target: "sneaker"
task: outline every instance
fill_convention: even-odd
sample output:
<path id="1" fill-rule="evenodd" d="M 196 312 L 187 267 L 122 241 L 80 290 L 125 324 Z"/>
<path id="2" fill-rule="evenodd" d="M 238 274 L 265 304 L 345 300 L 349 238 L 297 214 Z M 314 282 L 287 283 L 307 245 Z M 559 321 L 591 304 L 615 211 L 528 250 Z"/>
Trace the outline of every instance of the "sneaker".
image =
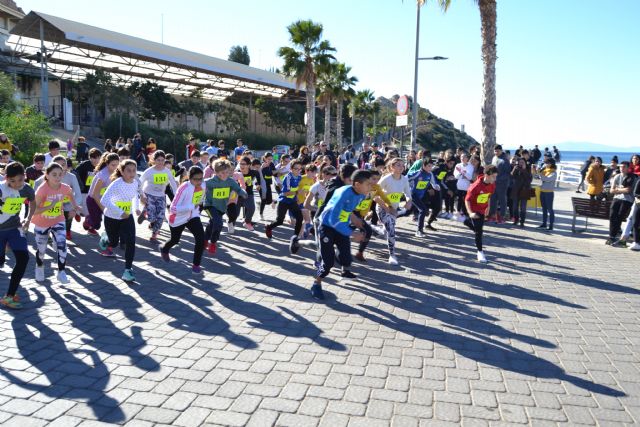
<path id="1" fill-rule="evenodd" d="M 22 305 L 16 297 L 6 296 L 1 299 L 0 300 L 0 305 L 4 306 L 11 309 L 21 309 Z"/>
<path id="2" fill-rule="evenodd" d="M 108 247 L 104 250 L 100 251 L 100 254 L 105 257 L 115 257 L 115 255 L 111 247 Z"/>
<path id="3" fill-rule="evenodd" d="M 525 228 L 525 224 L 524 223 L 520 223 L 519 226 L 521 228 Z"/>
<path id="4" fill-rule="evenodd" d="M 67 231 L 66 234 L 66 240 L 72 240 L 72 235 L 71 231 Z"/>
<path id="5" fill-rule="evenodd" d="M 267 225 L 265 228 L 265 234 L 268 239 L 271 239 L 272 237 L 272 232 L 271 228 Z"/>
<path id="6" fill-rule="evenodd" d="M 86 219 L 82 224 L 83 229 L 86 231 L 87 231 L 91 228 L 87 222 L 86 223 Z"/>
<path id="7" fill-rule="evenodd" d="M 486 222 L 489 223 L 497 223 L 497 218 L 494 214 L 494 216 L 491 216 L 487 217 Z"/>
<path id="8" fill-rule="evenodd" d="M 367 261 L 364 256 L 363 253 L 359 252 L 357 252 L 354 256 L 355 259 L 361 262 L 366 263 Z"/>
<path id="9" fill-rule="evenodd" d="M 609 238 L 605 241 L 605 245 L 612 245 L 614 243 L 615 239 L 611 238 Z"/>
<path id="10" fill-rule="evenodd" d="M 168 252 L 159 251 L 161 252 L 160 253 L 161 257 L 164 262 L 169 263 L 170 261 L 170 257 Z"/>
<path id="11" fill-rule="evenodd" d="M 575 193 L 579 193 L 577 194 L 583 193 L 579 190 L 576 190 Z"/>
<path id="12" fill-rule="evenodd" d="M 629 245 L 629 249 L 633 251 L 640 251 L 640 244 L 635 242 L 630 246 Z"/>
<path id="13" fill-rule="evenodd" d="M 389 264 L 392 265 L 396 266 L 400 264 L 399 263 L 395 255 L 390 255 L 388 261 Z"/>
<path id="14" fill-rule="evenodd" d="M 341 277 L 345 278 L 354 279 L 357 277 L 355 274 L 348 270 L 343 270 L 341 273 Z"/>
<path id="15" fill-rule="evenodd" d="M 467 219 L 465 215 L 459 215 L 457 219 L 458 222 L 464 223 L 466 220 Z"/>
<path id="16" fill-rule="evenodd" d="M 426 228 L 432 231 L 437 231 L 437 229 L 430 224 L 428 224 L 427 223 Z"/>
<path id="17" fill-rule="evenodd" d="M 415 233 L 415 237 L 422 238 L 426 236 L 426 235 L 423 231 L 419 230 L 418 229 Z"/>
<path id="18" fill-rule="evenodd" d="M 483 252 L 484 251 L 478 251 L 477 254 L 477 258 L 478 262 L 483 263 L 488 263 L 488 262 Z"/>
<path id="19" fill-rule="evenodd" d="M 300 246 L 298 242 L 298 237 L 296 236 L 292 236 L 290 240 L 290 242 L 289 249 L 291 254 L 296 254 L 299 250 Z"/>
<path id="20" fill-rule="evenodd" d="M 263 221 L 264 223 L 265 219 L 265 218 L 263 214 L 260 214 L 260 218 L 262 222 Z"/>
<path id="21" fill-rule="evenodd" d="M 192 265 L 192 273 L 195 274 L 202 274 L 202 270 L 201 266 L 197 265 Z"/>
<path id="22" fill-rule="evenodd" d="M 207 252 L 212 255 L 213 255 L 216 253 L 217 249 L 217 244 L 214 242 L 212 242 L 208 244 L 207 248 Z"/>
<path id="23" fill-rule="evenodd" d="M 245 221 L 244 226 L 248 231 L 253 232 L 254 230 L 254 228 L 251 222 L 246 222 Z"/>
<path id="24" fill-rule="evenodd" d="M 386 237 L 386 230 L 384 226 L 372 226 L 372 230 L 379 236 L 382 237 Z"/>
<path id="25" fill-rule="evenodd" d="M 539 225 L 537 228 L 543 229 L 547 228 L 547 225 L 543 223 L 544 224 Z"/>
<path id="26" fill-rule="evenodd" d="M 227 225 L 228 230 L 228 234 L 232 234 L 234 233 L 235 229 L 234 223 L 229 222 Z"/>
<path id="27" fill-rule="evenodd" d="M 122 276 L 122 280 L 126 282 L 135 282 L 135 277 L 131 269 L 125 269 Z"/>
<path id="28" fill-rule="evenodd" d="M 36 266 L 35 271 L 35 280 L 38 282 L 42 282 L 45 280 L 44 267 L 45 266 Z"/>
<path id="29" fill-rule="evenodd" d="M 321 285 L 317 284 L 314 284 L 311 288 L 311 294 L 314 299 L 324 300 L 325 298 Z"/>
<path id="30" fill-rule="evenodd" d="M 144 211 L 139 215 L 138 215 L 137 219 L 137 223 L 140 225 L 144 222 L 145 218 L 145 213 Z"/>
<path id="31" fill-rule="evenodd" d="M 622 247 L 626 248 L 627 246 L 627 244 L 626 239 L 622 238 L 612 243 L 612 246 L 615 247 Z"/>
<path id="32" fill-rule="evenodd" d="M 101 251 L 105 251 L 108 247 L 109 245 L 109 241 L 108 236 L 106 232 L 103 232 L 101 235 L 98 245 Z"/>
<path id="33" fill-rule="evenodd" d="M 86 230 L 89 235 L 98 236 L 99 234 L 96 230 L 92 228 L 89 228 Z"/>
<path id="34" fill-rule="evenodd" d="M 495 222 L 498 224 L 503 224 L 507 221 L 504 218 L 499 215 L 498 215 Z"/>
<path id="35" fill-rule="evenodd" d="M 74 218 L 76 222 L 80 222 L 81 221 L 81 217 L 80 214 L 76 214 L 74 217 Z"/>
<path id="36" fill-rule="evenodd" d="M 402 208 L 398 210 L 397 211 L 397 217 L 401 217 L 407 214 L 407 212 L 408 212 L 406 208 Z"/>
<path id="37" fill-rule="evenodd" d="M 554 225 L 549 225 L 549 227 L 547 227 L 547 230 L 552 231 L 554 229 L 553 226 Z"/>
<path id="38" fill-rule="evenodd" d="M 152 235 L 149 240 L 151 244 L 159 244 L 158 235 L 158 233 L 152 233 Z"/>
<path id="39" fill-rule="evenodd" d="M 69 280 L 64 270 L 60 270 L 57 275 L 57 281 L 63 284 L 68 284 L 69 282 Z"/>

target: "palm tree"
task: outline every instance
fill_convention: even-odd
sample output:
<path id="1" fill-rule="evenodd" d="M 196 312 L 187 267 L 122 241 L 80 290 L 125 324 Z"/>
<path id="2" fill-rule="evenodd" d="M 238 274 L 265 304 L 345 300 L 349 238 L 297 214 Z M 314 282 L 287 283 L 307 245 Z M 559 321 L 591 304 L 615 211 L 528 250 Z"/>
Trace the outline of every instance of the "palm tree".
<path id="1" fill-rule="evenodd" d="M 342 144 L 343 112 L 343 106 L 344 100 L 355 93 L 353 87 L 359 80 L 355 77 L 349 75 L 351 68 L 342 63 L 338 63 L 335 70 L 335 85 L 334 98 L 336 102 L 336 136 L 337 142 L 340 146 Z"/>
<path id="2" fill-rule="evenodd" d="M 366 130 L 369 116 L 373 113 L 373 105 L 375 98 L 373 94 L 374 92 L 368 89 L 364 89 L 356 93 L 356 97 L 357 101 L 355 105 L 356 109 L 356 114 L 361 118 L 363 125 L 363 138 L 366 134 Z"/>
<path id="3" fill-rule="evenodd" d="M 324 123 L 324 142 L 328 145 L 330 144 L 331 128 L 331 104 L 334 96 L 336 80 L 335 82 L 337 62 L 330 62 L 327 67 L 318 68 L 318 102 L 322 105 L 325 110 Z"/>
<path id="4" fill-rule="evenodd" d="M 293 47 L 286 46 L 279 48 L 277 54 L 284 59 L 283 70 L 285 75 L 295 78 L 298 89 L 304 82 L 306 94 L 307 120 L 307 128 L 306 141 L 307 145 L 312 145 L 315 141 L 315 109 L 316 87 L 318 67 L 327 66 L 331 60 L 335 59 L 331 53 L 336 51 L 327 40 L 321 40 L 323 30 L 323 26 L 310 20 L 298 20 L 287 27 Z"/>

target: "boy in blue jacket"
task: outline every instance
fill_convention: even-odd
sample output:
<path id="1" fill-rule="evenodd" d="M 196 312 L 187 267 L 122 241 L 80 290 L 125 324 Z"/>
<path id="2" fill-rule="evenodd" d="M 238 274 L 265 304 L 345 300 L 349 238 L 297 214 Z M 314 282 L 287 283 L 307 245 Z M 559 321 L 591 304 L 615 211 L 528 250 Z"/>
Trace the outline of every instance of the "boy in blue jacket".
<path id="1" fill-rule="evenodd" d="M 440 187 L 437 182 L 436 177 L 432 174 L 433 163 L 424 161 L 420 169 L 413 172 L 409 172 L 408 178 L 411 185 L 412 193 L 413 208 L 418 211 L 418 226 L 415 237 L 424 237 L 423 231 L 425 218 L 429 210 L 429 203 L 424 202 L 436 197 L 436 192 L 440 192 Z M 436 205 L 439 201 L 439 196 L 433 205 L 434 215 L 431 217 L 434 218 L 439 210 Z M 431 225 L 431 218 L 427 228 L 435 230 Z"/>

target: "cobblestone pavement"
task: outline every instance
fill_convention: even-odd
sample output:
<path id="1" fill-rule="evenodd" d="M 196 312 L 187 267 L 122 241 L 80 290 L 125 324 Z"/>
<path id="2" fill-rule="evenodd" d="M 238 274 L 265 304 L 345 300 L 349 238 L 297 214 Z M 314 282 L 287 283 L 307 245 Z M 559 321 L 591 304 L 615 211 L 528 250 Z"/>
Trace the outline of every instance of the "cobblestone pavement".
<path id="1" fill-rule="evenodd" d="M 488 226 L 485 238 L 490 265 L 484 267 L 476 264 L 472 234 L 457 222 L 438 220 L 438 231 L 419 241 L 412 237 L 413 222 L 401 219 L 399 246 L 401 267 L 387 266 L 383 242 L 373 241 L 368 265 L 355 265 L 358 280 L 343 280 L 332 274 L 327 282 L 328 300 L 320 304 L 310 299 L 308 290 L 313 269 L 311 252 L 305 248 L 296 256 L 288 256 L 289 226 L 276 231 L 272 242 L 237 227 L 234 236 L 223 235 L 216 258 L 205 256 L 206 275 L 200 280 L 188 270 L 193 247 L 190 235 L 174 250 L 172 264 L 163 264 L 156 249 L 139 237 L 135 269 L 139 283 L 128 285 L 120 280 L 123 259 L 103 259 L 95 250 L 97 239 L 77 232 L 68 259 L 71 283 L 63 286 L 54 280 L 37 285 L 33 280 L 33 257 L 21 292 L 26 308 L 18 312 L 0 311 L 0 425 L 47 425 L 71 426 L 119 423 L 130 425 L 336 426 L 392 426 L 556 424 L 615 425 L 640 423 L 640 286 L 638 282 L 638 253 L 603 246 L 605 222 L 596 222 L 587 234 L 570 235 L 569 191 L 557 194 L 558 206 L 564 211 L 553 234 L 538 231 L 535 212 L 524 231 L 506 226 Z"/>

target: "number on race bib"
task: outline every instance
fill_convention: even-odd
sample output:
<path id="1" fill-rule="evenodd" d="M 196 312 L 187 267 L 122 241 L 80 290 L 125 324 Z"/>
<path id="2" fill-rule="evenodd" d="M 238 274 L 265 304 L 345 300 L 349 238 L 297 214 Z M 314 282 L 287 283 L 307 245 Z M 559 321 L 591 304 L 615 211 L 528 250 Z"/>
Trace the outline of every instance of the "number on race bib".
<path id="1" fill-rule="evenodd" d="M 62 201 L 59 201 L 52 205 L 54 206 L 50 208 L 50 209 L 43 212 L 43 216 L 54 218 L 60 216 L 62 212 Z M 49 202 L 46 202 L 44 206 L 49 206 L 53 203 Z"/>
<path id="2" fill-rule="evenodd" d="M 202 203 L 203 192 L 201 191 L 197 191 L 199 192 L 194 192 L 192 199 L 192 203 L 195 207 L 196 206 Z"/>
<path id="3" fill-rule="evenodd" d="M 485 204 L 488 202 L 490 195 L 491 194 L 479 194 L 477 197 L 477 203 L 480 204 Z"/>
<path id="4" fill-rule="evenodd" d="M 107 188 L 106 187 L 102 187 L 104 188 L 101 188 L 100 192 L 100 196 L 103 196 L 105 193 Z"/>
<path id="5" fill-rule="evenodd" d="M 161 173 L 159 174 L 154 174 L 153 176 L 153 180 L 154 184 L 158 185 L 162 185 L 167 183 L 168 181 L 168 175 L 165 173 Z"/>
<path id="6" fill-rule="evenodd" d="M 357 205 L 356 210 L 359 211 L 365 211 L 370 209 L 372 202 L 372 200 L 370 199 L 364 199 Z"/>
<path id="7" fill-rule="evenodd" d="M 33 188 L 35 184 L 35 180 L 29 180 L 28 182 L 29 186 L 31 186 Z"/>
<path id="8" fill-rule="evenodd" d="M 86 179 L 85 184 L 87 187 L 91 186 L 92 183 L 95 177 L 94 175 L 88 175 Z"/>
<path id="9" fill-rule="evenodd" d="M 248 176 L 244 177 L 245 186 L 252 186 L 253 184 L 253 177 L 252 176 Z"/>
<path id="10" fill-rule="evenodd" d="M 230 192 L 230 188 L 228 187 L 224 187 L 226 188 L 217 188 L 213 189 L 213 198 L 216 199 L 225 199 L 229 198 Z"/>
<path id="11" fill-rule="evenodd" d="M 416 189 L 419 190 L 424 190 L 427 186 L 427 181 L 418 181 L 417 186 L 416 184 Z"/>
<path id="12" fill-rule="evenodd" d="M 438 174 L 437 178 L 440 180 L 441 180 L 446 176 L 447 172 L 448 171 L 442 171 Z"/>
<path id="13" fill-rule="evenodd" d="M 131 208 L 132 202 L 128 201 L 130 202 L 117 202 L 115 203 L 117 207 L 118 207 L 125 212 L 123 213 L 130 214 L 131 212 Z"/>
<path id="14" fill-rule="evenodd" d="M 339 221 L 342 222 L 346 222 L 348 221 L 350 216 L 350 212 L 349 212 L 342 210 L 339 215 Z"/>
<path id="15" fill-rule="evenodd" d="M 19 213 L 24 202 L 27 198 L 15 197 L 5 199 L 4 203 L 2 207 L 2 214 L 14 215 Z"/>
<path id="16" fill-rule="evenodd" d="M 403 193 L 392 193 L 388 195 L 389 200 L 393 203 L 399 203 L 401 199 Z"/>

